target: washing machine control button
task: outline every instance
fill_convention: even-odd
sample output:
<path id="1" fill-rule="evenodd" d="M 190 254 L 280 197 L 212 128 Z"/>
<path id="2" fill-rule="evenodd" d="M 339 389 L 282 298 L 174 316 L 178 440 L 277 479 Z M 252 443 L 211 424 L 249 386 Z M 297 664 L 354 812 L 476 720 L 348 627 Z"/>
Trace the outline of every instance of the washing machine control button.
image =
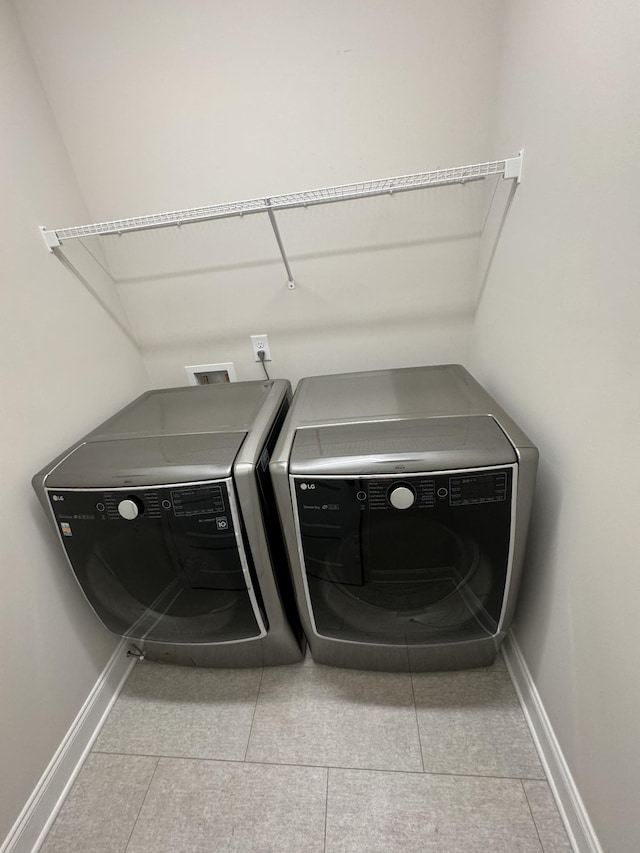
<path id="1" fill-rule="evenodd" d="M 127 520 L 133 520 L 137 518 L 140 513 L 141 507 L 135 499 L 128 498 L 119 502 L 117 509 L 121 517 Z"/>
<path id="2" fill-rule="evenodd" d="M 394 508 L 402 510 L 409 508 L 415 503 L 415 494 L 413 490 L 405 486 L 392 487 L 389 493 L 389 501 Z"/>

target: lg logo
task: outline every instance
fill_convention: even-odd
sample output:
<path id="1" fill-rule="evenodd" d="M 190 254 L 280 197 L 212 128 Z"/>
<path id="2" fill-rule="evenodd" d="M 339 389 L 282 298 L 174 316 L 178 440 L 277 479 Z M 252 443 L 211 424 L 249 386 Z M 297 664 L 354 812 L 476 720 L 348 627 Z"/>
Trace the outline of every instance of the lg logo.
<path id="1" fill-rule="evenodd" d="M 52 498 L 53 501 L 64 501 L 64 496 L 62 495 L 53 495 Z"/>
<path id="2" fill-rule="evenodd" d="M 313 490 L 316 488 L 315 484 L 311 483 L 307 484 L 308 483 L 301 483 L 300 485 L 300 489 L 303 490 Z"/>

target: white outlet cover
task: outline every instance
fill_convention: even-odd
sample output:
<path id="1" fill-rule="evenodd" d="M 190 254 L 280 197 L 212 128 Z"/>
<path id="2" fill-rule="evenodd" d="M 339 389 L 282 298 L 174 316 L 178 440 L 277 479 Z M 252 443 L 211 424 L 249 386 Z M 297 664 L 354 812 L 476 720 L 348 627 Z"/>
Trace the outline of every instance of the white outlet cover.
<path id="1" fill-rule="evenodd" d="M 214 364 L 206 364 L 185 366 L 185 371 L 187 375 L 189 385 L 201 385 L 199 378 L 202 374 L 219 373 L 226 373 L 228 377 L 228 382 L 236 382 L 237 380 L 234 363 L 216 363 Z"/>
<path id="2" fill-rule="evenodd" d="M 264 361 L 271 361 L 270 348 L 267 334 L 262 334 L 260 335 L 251 335 L 252 348 L 254 355 L 254 359 L 257 363 L 260 360 L 257 354 L 259 351 L 263 351 L 265 355 Z"/>

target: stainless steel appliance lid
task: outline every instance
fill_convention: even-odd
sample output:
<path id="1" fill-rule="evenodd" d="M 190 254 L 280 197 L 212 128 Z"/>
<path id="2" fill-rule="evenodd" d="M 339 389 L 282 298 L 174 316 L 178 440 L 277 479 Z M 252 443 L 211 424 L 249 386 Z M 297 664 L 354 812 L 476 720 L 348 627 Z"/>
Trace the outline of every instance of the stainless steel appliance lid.
<path id="1" fill-rule="evenodd" d="M 219 479 L 231 476 L 234 461 L 247 433 L 243 431 L 231 433 L 215 433 L 93 441 L 81 445 L 62 461 L 45 479 L 46 488 L 114 488 L 119 487 L 157 485 Z"/>
<path id="2" fill-rule="evenodd" d="M 510 464 L 518 461 L 514 449 L 495 419 L 490 416 L 478 415 L 467 417 L 438 417 L 425 419 L 395 420 L 300 428 L 296 432 L 289 465 L 289 473 L 307 476 L 326 474 L 372 474 L 431 471 Z"/>
<path id="3" fill-rule="evenodd" d="M 87 437 L 92 441 L 99 439 L 108 440 L 126 438 L 228 432 L 239 430 L 249 430 L 265 400 L 272 390 L 273 383 L 262 381 L 241 382 L 154 390 L 146 393 L 97 428 Z"/>
<path id="4" fill-rule="evenodd" d="M 300 427 L 358 420 L 406 417 L 425 417 L 482 414 L 490 414 L 490 399 L 487 394 L 461 365 L 450 364 L 424 367 L 393 369 L 311 377 L 307 377 L 300 382 L 294 403 L 296 422 Z"/>

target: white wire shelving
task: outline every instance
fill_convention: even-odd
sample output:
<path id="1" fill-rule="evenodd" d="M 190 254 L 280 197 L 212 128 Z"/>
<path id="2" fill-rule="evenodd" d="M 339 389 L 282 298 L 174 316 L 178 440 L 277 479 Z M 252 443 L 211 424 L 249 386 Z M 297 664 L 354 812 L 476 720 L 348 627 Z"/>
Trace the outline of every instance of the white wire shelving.
<path id="1" fill-rule="evenodd" d="M 287 274 L 289 289 L 296 288 L 275 216 L 277 211 L 417 190 L 484 179 L 494 176 L 521 181 L 524 152 L 520 151 L 519 156 L 478 164 L 448 168 L 304 191 L 129 218 L 80 226 L 53 229 L 39 228 L 48 251 L 59 248 L 65 241 L 87 237 L 115 235 L 247 215 L 266 213 L 269 217 Z"/>

